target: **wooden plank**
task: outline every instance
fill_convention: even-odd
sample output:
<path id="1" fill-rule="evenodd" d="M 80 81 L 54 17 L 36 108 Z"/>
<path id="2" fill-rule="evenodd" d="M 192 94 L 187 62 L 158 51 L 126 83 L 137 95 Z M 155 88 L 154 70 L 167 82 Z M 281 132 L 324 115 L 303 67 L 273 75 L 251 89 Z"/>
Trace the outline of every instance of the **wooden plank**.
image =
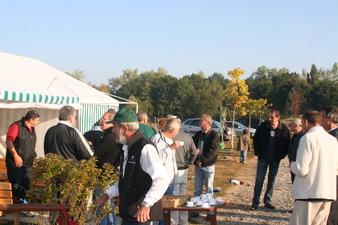
<path id="1" fill-rule="evenodd" d="M 3 190 L 11 190 L 11 183 L 5 182 L 0 182 L 0 189 Z"/>
<path id="2" fill-rule="evenodd" d="M 0 198 L 12 198 L 12 191 L 10 190 L 0 190 Z"/>
<path id="3" fill-rule="evenodd" d="M 11 199 L 1 199 L 0 197 L 0 204 L 13 204 L 13 200 Z"/>

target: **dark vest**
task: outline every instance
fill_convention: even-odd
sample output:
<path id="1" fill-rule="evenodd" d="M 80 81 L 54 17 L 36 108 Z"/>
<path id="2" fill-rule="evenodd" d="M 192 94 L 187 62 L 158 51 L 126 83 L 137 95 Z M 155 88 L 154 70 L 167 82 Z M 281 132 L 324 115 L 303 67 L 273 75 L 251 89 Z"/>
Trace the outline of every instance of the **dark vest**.
<path id="1" fill-rule="evenodd" d="M 15 122 L 14 123 L 18 125 L 19 129 L 19 136 L 15 139 L 13 143 L 16 151 L 23 161 L 23 166 L 26 167 L 31 167 L 35 158 L 37 157 L 37 155 L 35 151 L 36 141 L 36 135 L 34 127 L 32 129 L 32 133 L 29 132 L 29 129 L 25 124 L 23 119 L 20 120 Z M 14 163 L 14 159 L 12 155 L 7 148 L 6 155 L 6 164 L 7 162 L 11 163 Z"/>
<path id="2" fill-rule="evenodd" d="M 140 131 L 137 131 L 134 135 L 134 137 L 130 140 L 128 148 L 128 156 L 124 173 L 124 177 L 120 176 L 119 184 L 119 188 L 120 204 L 119 210 L 121 218 L 127 221 L 136 222 L 136 218 L 133 218 L 142 202 L 146 194 L 149 190 L 152 185 L 152 180 L 149 174 L 143 171 L 141 167 L 140 162 L 141 153 L 143 148 L 146 144 L 150 144 L 154 145 L 150 140 L 144 137 Z M 150 220 L 153 221 L 162 220 L 162 204 L 161 199 L 151 207 L 150 212 Z"/>

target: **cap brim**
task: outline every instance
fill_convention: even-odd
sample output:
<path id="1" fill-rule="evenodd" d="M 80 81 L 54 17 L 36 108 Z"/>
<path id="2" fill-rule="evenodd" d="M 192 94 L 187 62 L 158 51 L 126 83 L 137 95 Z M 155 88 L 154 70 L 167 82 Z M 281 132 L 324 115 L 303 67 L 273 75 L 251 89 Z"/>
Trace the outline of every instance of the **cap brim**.
<path id="1" fill-rule="evenodd" d="M 117 121 L 107 121 L 109 122 L 105 122 L 105 124 L 110 124 L 117 123 Z"/>

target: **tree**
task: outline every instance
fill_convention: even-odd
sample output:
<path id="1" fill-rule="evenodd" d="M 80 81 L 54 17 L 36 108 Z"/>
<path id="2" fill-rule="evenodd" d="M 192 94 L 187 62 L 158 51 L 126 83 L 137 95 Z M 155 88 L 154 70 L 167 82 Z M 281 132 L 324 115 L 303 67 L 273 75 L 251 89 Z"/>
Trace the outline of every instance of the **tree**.
<path id="1" fill-rule="evenodd" d="M 293 87 L 290 93 L 289 94 L 289 100 L 287 103 L 286 107 L 287 107 L 289 112 L 291 116 L 295 117 L 300 115 L 302 112 L 301 108 L 302 102 L 303 102 L 302 97 L 297 87 Z"/>
<path id="2" fill-rule="evenodd" d="M 73 73 L 65 72 L 66 74 L 80 81 L 83 81 L 86 76 L 83 71 L 82 71 L 78 69 L 76 69 Z"/>
<path id="3" fill-rule="evenodd" d="M 245 72 L 246 71 L 239 69 L 241 68 L 235 68 L 234 70 L 228 71 L 228 75 L 232 78 L 228 84 L 227 85 L 227 89 L 226 87 L 225 93 L 227 105 L 230 108 L 234 110 L 233 113 L 233 120 L 235 120 L 235 111 L 242 115 L 246 115 L 247 113 L 245 106 L 244 106 L 248 99 L 249 94 L 248 87 L 246 84 L 245 80 L 241 80 L 240 78 Z"/>

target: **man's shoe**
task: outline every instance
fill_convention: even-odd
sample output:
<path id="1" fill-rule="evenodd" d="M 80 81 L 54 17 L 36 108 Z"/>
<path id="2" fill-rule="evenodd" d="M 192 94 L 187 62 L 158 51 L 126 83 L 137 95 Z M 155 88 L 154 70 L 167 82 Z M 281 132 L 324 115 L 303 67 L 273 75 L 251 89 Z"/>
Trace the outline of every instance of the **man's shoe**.
<path id="1" fill-rule="evenodd" d="M 250 208 L 251 211 L 256 211 L 258 207 L 257 205 L 252 205 Z"/>
<path id="2" fill-rule="evenodd" d="M 265 204 L 265 207 L 270 209 L 274 209 L 277 208 L 273 205 L 269 203 Z"/>
<path id="3" fill-rule="evenodd" d="M 199 217 L 199 213 L 194 211 L 190 213 L 189 214 L 189 218 L 198 218 Z"/>
<path id="4" fill-rule="evenodd" d="M 210 221 L 210 214 L 207 214 L 206 219 L 206 221 Z"/>

